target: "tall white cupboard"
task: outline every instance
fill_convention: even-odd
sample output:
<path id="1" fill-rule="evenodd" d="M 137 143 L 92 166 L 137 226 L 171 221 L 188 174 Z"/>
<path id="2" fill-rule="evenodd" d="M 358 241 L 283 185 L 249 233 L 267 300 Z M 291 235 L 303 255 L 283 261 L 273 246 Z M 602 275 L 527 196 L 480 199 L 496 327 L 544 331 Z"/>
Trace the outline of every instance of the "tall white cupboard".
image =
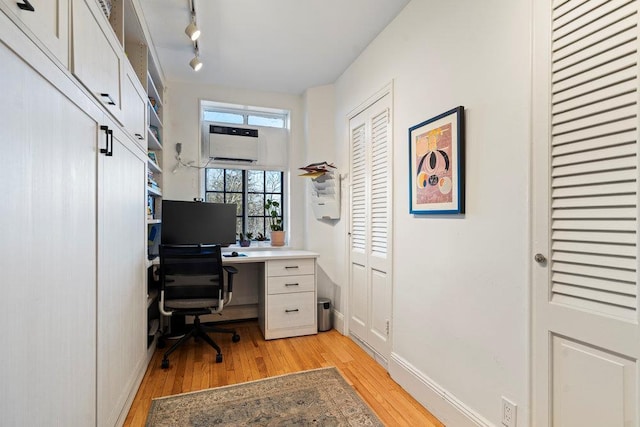
<path id="1" fill-rule="evenodd" d="M 100 9 L 93 0 L 30 1 L 35 11 L 22 11 L 15 1 L 0 0 L 0 160 L 0 324 L 2 328 L 0 375 L 0 412 L 3 425 L 122 426 L 145 370 L 149 354 L 147 345 L 146 234 L 146 195 L 147 153 L 132 129 L 127 128 L 125 115 L 146 117 L 146 105 L 140 95 L 142 88 L 121 85 L 124 67 L 119 63 L 102 77 L 119 83 L 110 89 L 114 99 L 137 99 L 141 102 L 118 104 L 117 112 L 91 89 L 99 72 L 90 68 L 105 64 L 88 62 L 84 72 L 92 77 L 82 82 L 75 56 L 85 54 L 70 48 L 90 25 L 98 25 L 94 13 Z M 127 59 L 123 51 L 114 50 L 120 62 Z M 123 111 L 128 104 L 137 111 Z M 47 14 L 58 13 L 56 20 Z"/>

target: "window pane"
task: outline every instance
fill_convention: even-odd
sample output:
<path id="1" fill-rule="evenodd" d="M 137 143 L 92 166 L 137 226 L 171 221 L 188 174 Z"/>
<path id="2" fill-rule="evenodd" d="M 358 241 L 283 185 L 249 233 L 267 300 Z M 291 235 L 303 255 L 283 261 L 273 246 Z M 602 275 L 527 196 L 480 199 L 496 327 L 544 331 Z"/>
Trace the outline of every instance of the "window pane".
<path id="1" fill-rule="evenodd" d="M 229 113 L 225 112 L 209 111 L 204 111 L 203 115 L 203 119 L 206 121 L 219 122 L 233 124 L 244 124 L 244 116 L 240 114 Z"/>
<path id="2" fill-rule="evenodd" d="M 252 232 L 254 236 L 254 238 L 257 237 L 258 232 L 259 233 L 263 233 L 261 234 L 265 235 L 265 221 L 263 217 L 252 217 L 248 218 L 248 223 L 247 227 L 248 231 Z"/>
<path id="3" fill-rule="evenodd" d="M 280 117 L 267 117 L 263 116 L 249 115 L 248 118 L 248 124 L 251 125 L 270 127 L 279 128 L 284 128 L 284 119 Z"/>
<path id="4" fill-rule="evenodd" d="M 220 191 L 224 190 L 224 169 L 206 169 L 206 191 Z"/>
<path id="5" fill-rule="evenodd" d="M 264 192 L 264 171 L 247 170 L 248 178 L 248 192 Z"/>
<path id="6" fill-rule="evenodd" d="M 226 177 L 225 189 L 227 192 L 232 191 L 238 192 L 242 192 L 243 188 L 242 177 L 242 170 L 225 169 Z"/>
<path id="7" fill-rule="evenodd" d="M 247 212 L 249 216 L 264 216 L 264 203 L 265 201 L 264 194 L 255 194 L 249 193 L 247 199 Z"/>
<path id="8" fill-rule="evenodd" d="M 237 206 L 237 215 L 242 217 L 243 213 L 242 204 L 242 194 L 240 193 L 227 193 L 225 196 L 225 203 L 235 203 Z"/>
<path id="9" fill-rule="evenodd" d="M 282 192 L 282 173 L 279 171 L 266 171 L 265 187 L 265 191 L 268 192 L 278 193 Z"/>
<path id="10" fill-rule="evenodd" d="M 236 235 L 238 235 L 241 231 L 242 233 L 242 222 L 243 222 L 241 217 L 238 217 L 236 223 Z"/>
<path id="11" fill-rule="evenodd" d="M 281 205 L 277 208 L 278 212 L 278 216 L 282 216 L 282 199 L 280 194 L 266 194 L 266 198 L 275 201 L 276 201 Z M 266 212 L 264 213 L 268 216 L 270 215 Z"/>
<path id="12" fill-rule="evenodd" d="M 215 203 L 224 203 L 224 194 L 222 193 L 206 193 L 206 202 Z"/>

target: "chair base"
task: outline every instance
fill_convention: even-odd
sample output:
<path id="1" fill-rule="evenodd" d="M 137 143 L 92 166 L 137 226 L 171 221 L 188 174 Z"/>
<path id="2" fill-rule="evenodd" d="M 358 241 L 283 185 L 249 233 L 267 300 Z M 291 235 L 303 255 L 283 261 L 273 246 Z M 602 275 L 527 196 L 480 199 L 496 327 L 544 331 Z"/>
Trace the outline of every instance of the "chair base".
<path id="1" fill-rule="evenodd" d="M 216 363 L 221 363 L 223 359 L 220 347 L 208 336 L 207 332 L 211 332 L 228 333 L 232 334 L 232 342 L 237 343 L 240 339 L 240 337 L 234 329 L 222 328 L 202 325 L 199 316 L 195 315 L 194 321 L 192 329 L 186 333 L 167 350 L 164 354 L 161 367 L 166 370 L 169 366 L 169 355 L 174 352 L 177 348 L 190 338 L 194 338 L 196 341 L 199 337 L 216 350 Z"/>

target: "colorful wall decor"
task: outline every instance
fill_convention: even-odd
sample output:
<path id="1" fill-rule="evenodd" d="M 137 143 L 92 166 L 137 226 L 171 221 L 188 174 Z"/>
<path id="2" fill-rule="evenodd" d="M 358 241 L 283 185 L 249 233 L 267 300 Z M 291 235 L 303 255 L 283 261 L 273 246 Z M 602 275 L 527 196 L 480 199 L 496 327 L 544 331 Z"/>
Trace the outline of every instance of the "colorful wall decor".
<path id="1" fill-rule="evenodd" d="M 460 106 L 409 128 L 410 214 L 457 214 L 464 213 L 464 107 Z"/>

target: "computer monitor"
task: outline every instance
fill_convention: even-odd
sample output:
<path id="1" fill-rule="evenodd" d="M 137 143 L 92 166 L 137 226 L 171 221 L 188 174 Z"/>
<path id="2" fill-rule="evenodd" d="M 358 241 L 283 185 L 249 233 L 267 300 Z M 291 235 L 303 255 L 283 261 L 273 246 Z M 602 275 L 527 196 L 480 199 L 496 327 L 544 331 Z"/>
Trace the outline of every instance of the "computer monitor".
<path id="1" fill-rule="evenodd" d="M 228 246 L 236 242 L 236 216 L 237 206 L 233 204 L 162 200 L 162 212 L 161 243 L 166 244 L 218 244 L 222 246 Z"/>

